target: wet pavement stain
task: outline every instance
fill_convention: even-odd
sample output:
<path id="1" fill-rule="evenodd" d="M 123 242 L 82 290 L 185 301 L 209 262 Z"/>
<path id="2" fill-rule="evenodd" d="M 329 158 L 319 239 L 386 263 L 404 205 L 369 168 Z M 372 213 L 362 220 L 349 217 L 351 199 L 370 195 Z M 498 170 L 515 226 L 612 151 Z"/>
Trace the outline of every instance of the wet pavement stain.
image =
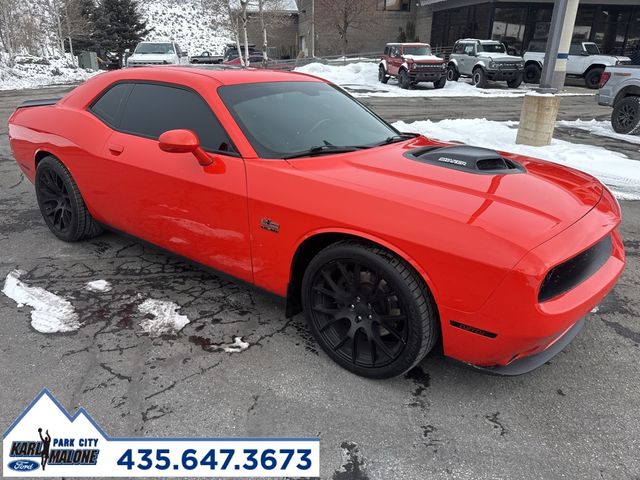
<path id="1" fill-rule="evenodd" d="M 340 469 L 335 471 L 332 477 L 333 480 L 369 480 L 369 477 L 366 472 L 364 460 L 361 458 L 358 445 L 352 442 L 345 441 L 340 445 L 347 459 Z"/>
<path id="2" fill-rule="evenodd" d="M 609 327 L 613 329 L 615 333 L 634 342 L 636 346 L 640 343 L 640 332 L 637 332 L 617 322 L 605 320 L 601 320 Z"/>
<path id="3" fill-rule="evenodd" d="M 425 441 L 425 446 L 433 448 L 433 453 L 437 453 L 438 449 L 442 442 L 437 438 L 436 439 L 437 428 L 431 425 L 422 425 L 421 427 Z"/>
<path id="4" fill-rule="evenodd" d="M 506 428 L 502 423 L 499 417 L 499 412 L 495 412 L 488 415 L 485 415 L 484 418 L 487 423 L 492 426 L 493 429 L 499 431 L 501 436 L 505 436 L 508 432 Z"/>

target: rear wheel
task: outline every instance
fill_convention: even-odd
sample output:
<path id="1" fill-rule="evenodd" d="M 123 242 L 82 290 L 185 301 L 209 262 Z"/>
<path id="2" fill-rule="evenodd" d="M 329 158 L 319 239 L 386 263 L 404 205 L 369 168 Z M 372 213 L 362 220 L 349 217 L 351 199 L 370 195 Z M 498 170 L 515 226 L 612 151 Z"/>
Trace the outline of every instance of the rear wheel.
<path id="1" fill-rule="evenodd" d="M 535 84 L 540 82 L 541 74 L 541 69 L 539 65 L 532 63 L 525 67 L 523 75 L 525 83 L 531 83 Z"/>
<path id="2" fill-rule="evenodd" d="M 398 78 L 399 84 L 402 89 L 407 89 L 411 88 L 411 82 L 410 77 L 407 71 L 402 69 L 399 73 L 399 77 Z"/>
<path id="3" fill-rule="evenodd" d="M 103 229 L 92 217 L 88 211 L 77 186 L 66 167 L 57 158 L 48 155 L 39 162 L 36 171 L 35 186 L 38 204 L 45 222 L 53 234 L 62 240 L 69 242 L 73 242 L 94 237 L 102 233 Z"/>
<path id="4" fill-rule="evenodd" d="M 479 88 L 485 88 L 487 84 L 487 78 L 486 74 L 482 68 L 477 68 L 473 73 L 472 82 L 473 80 L 473 85 Z"/>
<path id="5" fill-rule="evenodd" d="M 440 89 L 446 86 L 447 79 L 445 76 L 441 76 L 439 80 L 433 83 L 435 89 Z"/>
<path id="6" fill-rule="evenodd" d="M 321 251 L 309 264 L 304 276 L 302 286 L 304 311 L 311 331 L 322 348 L 338 364 L 356 374 L 371 378 L 388 378 L 402 374 L 417 364 L 432 348 L 436 341 L 438 332 L 438 319 L 434 302 L 425 284 L 415 271 L 394 255 L 380 248 L 351 241 L 335 243 Z"/>
<path id="7" fill-rule="evenodd" d="M 604 71 L 605 70 L 599 67 L 595 67 L 588 71 L 585 77 L 585 83 L 588 88 L 593 89 L 597 89 L 599 85 L 600 79 Z"/>
<path id="8" fill-rule="evenodd" d="M 381 83 L 386 84 L 388 81 L 390 77 L 388 76 L 384 66 L 380 65 L 379 68 L 378 78 Z"/>
<path id="9" fill-rule="evenodd" d="M 522 84 L 523 80 L 522 74 L 520 74 L 515 77 L 507 82 L 508 87 L 511 88 L 517 88 Z"/>
<path id="10" fill-rule="evenodd" d="M 611 121 L 612 126 L 615 132 L 622 134 L 640 134 L 640 96 L 630 96 L 624 98 L 616 103 L 612 112 Z"/>

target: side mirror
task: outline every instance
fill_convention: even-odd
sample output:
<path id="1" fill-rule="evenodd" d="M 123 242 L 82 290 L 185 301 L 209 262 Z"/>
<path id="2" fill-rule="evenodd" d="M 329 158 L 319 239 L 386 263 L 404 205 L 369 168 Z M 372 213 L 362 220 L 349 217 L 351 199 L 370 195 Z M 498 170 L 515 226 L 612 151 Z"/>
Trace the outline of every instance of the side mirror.
<path id="1" fill-rule="evenodd" d="M 192 153 L 197 159 L 201 166 L 206 166 L 212 164 L 213 160 L 209 156 L 200 146 L 199 140 L 196 134 L 192 130 L 179 129 L 164 132 L 159 138 L 159 148 L 163 151 L 170 153 Z"/>
<path id="2" fill-rule="evenodd" d="M 589 52 L 585 51 L 582 51 L 581 54 L 583 56 L 590 56 Z"/>

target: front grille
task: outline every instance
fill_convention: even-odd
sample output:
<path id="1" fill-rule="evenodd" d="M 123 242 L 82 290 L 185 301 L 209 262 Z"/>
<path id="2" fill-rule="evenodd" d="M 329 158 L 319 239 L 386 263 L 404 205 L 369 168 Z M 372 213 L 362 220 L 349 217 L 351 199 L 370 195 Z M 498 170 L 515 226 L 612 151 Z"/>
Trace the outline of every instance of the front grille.
<path id="1" fill-rule="evenodd" d="M 517 63 L 496 63 L 496 68 L 500 70 L 508 70 L 517 69 L 521 67 L 521 65 Z"/>
<path id="2" fill-rule="evenodd" d="M 612 253 L 612 242 L 611 235 L 608 235 L 588 249 L 567 261 L 551 269 L 546 276 L 541 286 L 538 297 L 538 302 L 544 302 L 556 297 L 572 289 L 587 279 L 603 266 Z"/>
<path id="3" fill-rule="evenodd" d="M 423 69 L 440 70 L 444 70 L 444 64 L 414 64 L 414 69 L 418 69 L 423 70 Z"/>

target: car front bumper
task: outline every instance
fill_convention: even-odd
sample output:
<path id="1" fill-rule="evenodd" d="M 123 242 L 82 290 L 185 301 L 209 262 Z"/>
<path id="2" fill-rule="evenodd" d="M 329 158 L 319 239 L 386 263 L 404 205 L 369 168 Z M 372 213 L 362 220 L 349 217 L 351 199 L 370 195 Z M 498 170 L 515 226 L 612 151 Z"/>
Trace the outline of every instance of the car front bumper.
<path id="1" fill-rule="evenodd" d="M 446 77 L 446 68 L 445 70 L 427 71 L 413 70 L 409 72 L 410 76 L 412 82 L 438 82 L 441 78 Z"/>
<path id="2" fill-rule="evenodd" d="M 570 342 L 580 328 L 576 326 L 611 290 L 624 270 L 625 256 L 622 240 L 617 228 L 620 221 L 619 207 L 611 194 L 605 189 L 602 199 L 588 214 L 561 233 L 529 252 L 503 280 L 500 285 L 476 313 L 464 312 L 442 306 L 440 310 L 443 341 L 445 355 L 472 365 L 491 369 L 496 373 L 510 374 L 503 367 L 514 364 L 511 370 L 523 373 L 536 367 L 545 362 Z M 538 298 L 539 288 L 547 273 L 555 266 L 563 263 L 597 243 L 607 235 L 611 235 L 611 254 L 595 272 L 572 288 L 549 300 L 540 302 Z"/>
<path id="3" fill-rule="evenodd" d="M 500 70 L 486 69 L 487 76 L 490 80 L 501 81 L 506 81 L 511 80 L 523 75 L 523 70 L 519 69 L 509 70 Z"/>

